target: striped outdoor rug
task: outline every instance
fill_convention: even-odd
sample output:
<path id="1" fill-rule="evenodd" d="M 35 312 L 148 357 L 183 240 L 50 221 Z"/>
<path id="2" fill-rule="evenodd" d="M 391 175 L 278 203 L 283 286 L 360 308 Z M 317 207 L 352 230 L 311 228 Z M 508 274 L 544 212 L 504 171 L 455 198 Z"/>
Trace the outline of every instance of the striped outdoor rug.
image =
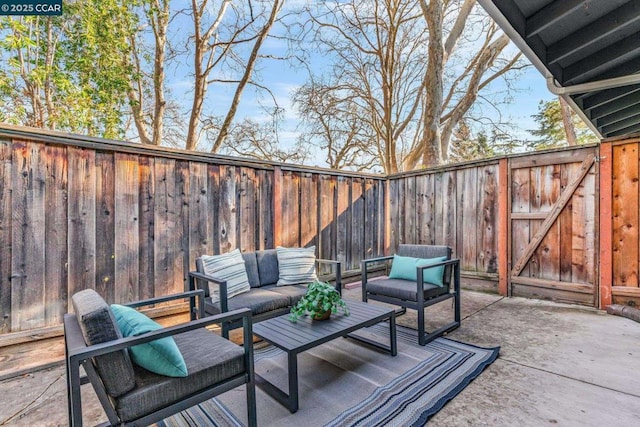
<path id="1" fill-rule="evenodd" d="M 420 426 L 460 392 L 489 365 L 498 357 L 499 348 L 483 348 L 442 338 L 436 340 L 424 347 L 417 346 L 416 330 L 398 326 L 398 356 L 394 357 L 347 339 L 338 339 L 299 355 L 300 397 L 300 411 L 292 414 L 257 387 L 257 404 L 258 426 Z M 200 426 L 242 426 L 246 421 L 245 387 L 241 387 L 160 422 L 159 427 Z M 255 351 L 256 370 L 286 390 L 286 355 L 278 349 L 269 346 Z M 388 325 L 377 325 L 363 330 L 362 335 L 388 343 Z"/>

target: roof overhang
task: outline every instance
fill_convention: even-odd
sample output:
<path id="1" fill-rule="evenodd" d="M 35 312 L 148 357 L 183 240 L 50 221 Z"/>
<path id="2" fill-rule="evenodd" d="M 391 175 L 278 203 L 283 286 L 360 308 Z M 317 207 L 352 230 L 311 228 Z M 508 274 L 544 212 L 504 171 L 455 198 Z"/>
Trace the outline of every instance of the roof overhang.
<path id="1" fill-rule="evenodd" d="M 623 137 L 640 132 L 640 1 L 636 0 L 477 0 L 547 80 L 547 86 L 551 92 L 563 97 L 600 138 Z"/>

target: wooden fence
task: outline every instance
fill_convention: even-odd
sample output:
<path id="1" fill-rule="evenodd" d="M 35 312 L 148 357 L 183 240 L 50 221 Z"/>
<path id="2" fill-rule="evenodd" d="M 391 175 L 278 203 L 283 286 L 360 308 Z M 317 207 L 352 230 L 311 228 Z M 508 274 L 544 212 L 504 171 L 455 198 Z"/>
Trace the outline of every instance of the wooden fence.
<path id="1" fill-rule="evenodd" d="M 461 261 L 461 268 L 466 284 L 498 292 L 498 270 L 500 217 L 499 208 L 500 188 L 499 161 L 494 159 L 490 161 L 471 163 L 459 166 L 426 171 L 414 172 L 396 175 L 389 178 L 389 235 L 390 247 L 394 248 L 400 243 L 438 244 L 450 246 Z"/>
<path id="2" fill-rule="evenodd" d="M 390 253 L 402 242 L 450 245 L 461 262 L 465 285 L 511 295 L 530 296 L 600 307 L 612 302 L 640 303 L 640 238 L 639 139 L 534 154 L 518 155 L 386 177 L 289 166 L 116 142 L 2 126 L 0 136 L 0 334 L 59 326 L 64 313 L 69 311 L 69 296 L 80 289 L 95 288 L 111 302 L 123 302 L 180 291 L 185 288 L 185 277 L 198 255 L 224 252 L 237 247 L 244 251 L 284 246 L 316 246 L 319 257 L 343 260 L 345 270 L 357 270 L 363 258 Z"/>
<path id="3" fill-rule="evenodd" d="M 133 144 L 71 138 L 61 135 L 19 131 L 7 128 L 0 137 L 0 311 L 2 318 L 0 333 L 32 330 L 61 324 L 63 313 L 69 312 L 69 296 L 82 289 L 94 288 L 110 302 L 124 302 L 182 291 L 185 287 L 186 275 L 199 255 L 225 252 L 237 247 L 244 251 L 272 248 L 276 245 L 304 246 L 317 245 L 319 257 L 343 260 L 345 269 L 358 269 L 363 256 L 379 256 L 384 252 L 383 219 L 385 178 L 378 176 L 339 174 L 313 168 L 303 169 L 162 149 L 152 149 Z"/>
<path id="4" fill-rule="evenodd" d="M 639 186 L 640 138 L 634 138 L 625 140 L 604 142 L 601 146 L 600 191 L 601 226 L 600 231 L 600 306 L 604 307 L 611 302 L 639 307 L 640 303 L 640 282 L 639 278 L 640 260 L 640 191 Z"/>

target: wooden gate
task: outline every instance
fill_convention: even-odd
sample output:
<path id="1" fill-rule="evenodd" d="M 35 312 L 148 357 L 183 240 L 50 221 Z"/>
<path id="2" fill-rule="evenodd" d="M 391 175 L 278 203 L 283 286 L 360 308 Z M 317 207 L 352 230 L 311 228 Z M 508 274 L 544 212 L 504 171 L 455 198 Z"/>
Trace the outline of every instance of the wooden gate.
<path id="1" fill-rule="evenodd" d="M 537 298 L 597 307 L 597 265 L 596 258 L 598 241 L 597 183 L 597 171 L 598 147 L 589 147 L 581 149 L 509 158 L 509 239 L 508 258 L 510 274 L 508 283 L 510 295 Z"/>

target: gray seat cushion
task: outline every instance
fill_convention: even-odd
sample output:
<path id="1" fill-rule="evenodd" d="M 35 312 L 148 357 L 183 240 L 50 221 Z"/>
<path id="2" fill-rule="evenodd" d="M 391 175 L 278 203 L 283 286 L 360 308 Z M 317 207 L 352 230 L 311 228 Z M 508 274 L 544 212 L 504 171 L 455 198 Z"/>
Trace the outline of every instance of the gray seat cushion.
<path id="1" fill-rule="evenodd" d="M 260 288 L 253 288 L 248 292 L 240 294 L 228 299 L 228 309 L 229 311 L 241 308 L 247 308 L 251 309 L 253 315 L 257 315 L 263 313 L 279 309 L 289 307 L 290 297 Z M 212 303 L 210 298 L 205 298 L 205 311 L 209 314 L 216 314 L 220 313 L 220 302 Z"/>
<path id="2" fill-rule="evenodd" d="M 277 253 L 275 249 L 268 249 L 270 250 L 257 251 L 256 254 L 259 276 L 261 285 L 264 286 L 276 284 L 279 278 L 279 266 L 277 257 Z"/>
<path id="3" fill-rule="evenodd" d="M 264 289 L 289 297 L 290 301 L 290 305 L 294 305 L 298 303 L 300 299 L 304 296 L 307 290 L 307 285 L 296 285 L 278 286 L 272 285 L 262 289 Z"/>
<path id="4" fill-rule="evenodd" d="M 417 286 L 416 282 L 402 279 L 389 279 L 386 275 L 373 279 L 367 282 L 366 288 L 369 293 L 383 295 L 409 301 L 417 302 Z M 424 298 L 427 299 L 442 295 L 448 292 L 448 287 L 441 287 L 424 282 L 423 286 L 424 294 Z"/>
<path id="5" fill-rule="evenodd" d="M 173 336 L 175 341 L 184 358 L 189 376 L 180 378 L 164 376 L 152 373 L 136 366 L 135 371 L 135 389 L 116 399 L 116 410 L 123 421 L 131 421 L 182 399 L 205 388 L 245 372 L 243 347 L 238 346 L 206 329 L 203 328 Z"/>
<path id="6" fill-rule="evenodd" d="M 85 344 L 90 345 L 98 344 L 122 338 L 122 334 L 118 328 L 110 308 L 101 296 L 91 288 L 75 293 L 72 297 L 72 302 L 76 316 L 84 338 Z M 135 385 L 133 366 L 127 350 L 119 351 L 95 357 L 94 364 L 101 377 L 107 393 L 113 397 L 117 397 L 132 389 Z"/>

